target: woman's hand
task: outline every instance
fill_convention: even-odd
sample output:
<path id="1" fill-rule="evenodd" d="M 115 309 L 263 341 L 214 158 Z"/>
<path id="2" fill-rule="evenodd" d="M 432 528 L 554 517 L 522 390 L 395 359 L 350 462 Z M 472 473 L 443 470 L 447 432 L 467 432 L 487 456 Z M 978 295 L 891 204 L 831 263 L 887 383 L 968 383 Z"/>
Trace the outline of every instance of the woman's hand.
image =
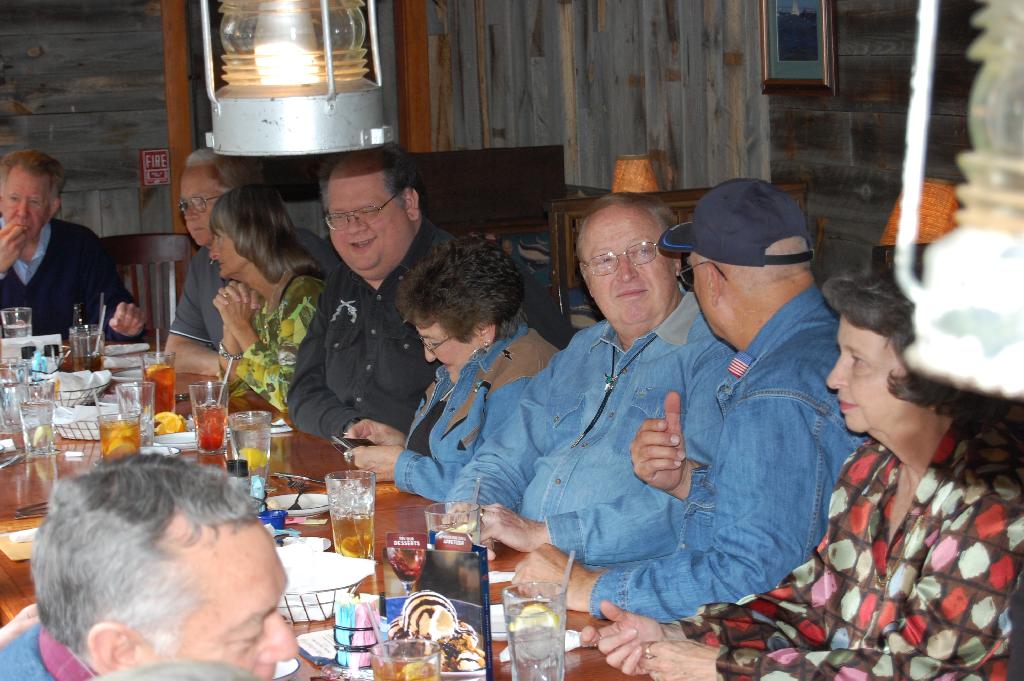
<path id="1" fill-rule="evenodd" d="M 369 419 L 362 419 L 352 426 L 344 435 L 348 437 L 369 439 L 377 445 L 405 445 L 406 435 L 397 429 L 385 424 Z M 422 454 L 429 454 L 428 451 Z"/>
<path id="2" fill-rule="evenodd" d="M 664 640 L 664 632 L 661 626 L 653 619 L 625 611 L 609 601 L 602 601 L 600 606 L 601 612 L 612 624 L 599 629 L 588 625 L 581 630 L 580 640 L 583 645 L 596 645 L 605 656 L 607 664 L 627 674 L 632 675 L 645 673 L 646 670 L 640 668 L 640 662 L 643 658 L 644 648 L 647 644 Z"/>
<path id="3" fill-rule="evenodd" d="M 363 470 L 369 470 L 375 473 L 378 481 L 389 481 L 394 479 L 394 471 L 397 460 L 403 449 L 401 445 L 375 446 L 356 447 L 351 450 L 356 467 Z"/>
<path id="4" fill-rule="evenodd" d="M 716 661 L 719 649 L 690 641 L 663 641 L 644 646 L 640 659 L 640 668 L 657 681 L 714 681 L 717 677 Z"/>
<path id="5" fill-rule="evenodd" d="M 229 332 L 238 341 L 239 347 L 238 351 L 242 351 L 257 341 L 258 337 L 252 326 L 252 318 L 256 310 L 262 306 L 262 299 L 259 294 L 246 285 L 239 282 L 232 281 L 220 289 L 213 300 L 213 304 L 220 314 L 225 327 L 225 336 Z M 228 348 L 232 352 L 236 352 L 235 348 Z"/>

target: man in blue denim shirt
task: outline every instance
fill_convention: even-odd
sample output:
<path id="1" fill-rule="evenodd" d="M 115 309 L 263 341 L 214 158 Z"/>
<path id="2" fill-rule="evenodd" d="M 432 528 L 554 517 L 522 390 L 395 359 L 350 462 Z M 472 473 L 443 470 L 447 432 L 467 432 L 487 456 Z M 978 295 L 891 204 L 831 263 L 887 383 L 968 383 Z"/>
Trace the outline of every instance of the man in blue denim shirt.
<path id="1" fill-rule="evenodd" d="M 632 446 L 636 475 L 687 504 L 679 551 L 670 556 L 633 566 L 620 566 L 602 573 L 579 567 L 573 574 L 568 607 L 600 614 L 602 601 L 664 621 L 693 614 L 696 608 L 708 602 L 728 602 L 769 589 L 805 559 L 824 535 L 828 499 L 839 467 L 861 440 L 848 431 L 825 380 L 837 356 L 836 321 L 813 282 L 804 215 L 785 193 L 762 181 L 736 180 L 718 186 L 699 201 L 692 222 L 665 232 L 661 247 L 691 253 L 683 276 L 692 286 L 709 327 L 735 350 L 726 370 L 703 364 L 688 385 L 687 410 L 680 433 L 676 396 L 666 400 L 667 418 L 646 421 Z M 550 548 L 535 553 L 521 566 L 517 579 L 542 579 L 558 573 L 565 559 Z M 622 611 L 606 606 L 603 614 L 613 618 Z M 720 429 L 706 427 L 717 420 Z"/>
<path id="2" fill-rule="evenodd" d="M 566 551 L 575 550 L 577 559 L 597 566 L 668 555 L 677 549 L 685 503 L 646 484 L 634 475 L 628 446 L 642 421 L 660 416 L 664 393 L 683 385 L 683 369 L 706 346 L 718 343 L 707 333 L 697 339 L 688 331 L 698 311 L 692 295 L 683 299 L 676 280 L 680 262 L 658 253 L 656 243 L 672 214 L 662 204 L 646 197 L 617 194 L 596 201 L 579 234 L 577 252 L 586 284 L 607 320 L 576 334 L 568 348 L 558 354 L 525 388 L 515 413 L 478 451 L 476 458 L 462 470 L 447 498 L 454 501 L 471 498 L 477 477 L 481 479 L 479 501 L 485 505 L 482 535 L 525 552 L 550 543 Z"/>

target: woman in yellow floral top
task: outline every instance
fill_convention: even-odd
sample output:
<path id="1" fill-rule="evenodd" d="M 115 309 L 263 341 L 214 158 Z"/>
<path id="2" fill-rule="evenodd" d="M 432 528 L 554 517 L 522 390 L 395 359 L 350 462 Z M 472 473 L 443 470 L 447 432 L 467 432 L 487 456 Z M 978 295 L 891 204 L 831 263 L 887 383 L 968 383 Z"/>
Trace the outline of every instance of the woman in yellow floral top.
<path id="1" fill-rule="evenodd" d="M 840 357 L 829 378 L 849 428 L 871 436 L 845 463 L 831 498 L 828 531 L 815 553 L 772 591 L 731 604 L 706 605 L 691 618 L 664 625 L 603 603 L 602 610 L 614 623 L 598 631 L 586 627 L 581 639 L 597 644 L 611 664 L 630 674 L 647 673 L 657 681 L 769 678 L 775 681 L 821 678 L 861 681 L 872 679 L 1006 679 L 1009 653 L 1009 606 L 1024 564 L 1024 471 L 1020 466 L 1024 445 L 1021 409 L 1006 413 L 1006 404 L 955 390 L 907 370 L 901 355 L 913 339 L 912 308 L 890 279 L 833 279 L 824 292 L 841 317 L 839 332 Z"/>
<path id="2" fill-rule="evenodd" d="M 232 190 L 220 196 L 211 214 L 210 224 L 213 240 L 210 246 L 210 257 L 220 262 L 221 276 L 229 282 L 220 289 L 213 302 L 223 318 L 224 336 L 220 350 L 222 369 L 229 358 L 236 359 L 233 375 L 280 411 L 285 411 L 289 384 L 294 372 L 295 354 L 306 333 L 323 286 L 315 261 L 296 240 L 293 227 L 280 196 L 272 187 L 249 185 Z"/>

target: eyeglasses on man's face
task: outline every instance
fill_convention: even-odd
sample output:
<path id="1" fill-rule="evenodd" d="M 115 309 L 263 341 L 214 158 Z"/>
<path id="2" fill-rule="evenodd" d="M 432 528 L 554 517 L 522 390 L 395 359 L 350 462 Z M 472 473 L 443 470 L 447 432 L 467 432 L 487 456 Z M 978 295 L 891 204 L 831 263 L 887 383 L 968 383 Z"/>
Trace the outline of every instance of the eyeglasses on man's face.
<path id="1" fill-rule="evenodd" d="M 450 336 L 438 341 L 433 341 L 420 336 L 419 337 L 420 341 L 426 350 L 433 354 L 436 354 L 436 350 L 442 345 L 452 338 Z"/>
<path id="2" fill-rule="evenodd" d="M 695 268 L 705 264 L 711 264 L 727 282 L 729 280 L 720 267 L 712 261 L 708 260 L 702 260 L 700 262 L 689 264 L 681 269 L 678 276 L 687 290 L 693 290 L 694 282 L 694 272 Z"/>
<path id="3" fill-rule="evenodd" d="M 328 213 L 325 217 L 325 221 L 330 230 L 334 231 L 350 224 L 354 221 L 358 221 L 367 226 L 372 225 L 376 220 L 387 205 L 401 192 L 397 192 L 381 205 L 377 206 L 372 204 L 365 207 L 350 211 L 336 212 Z"/>
<path id="4" fill-rule="evenodd" d="M 658 251 L 656 242 L 642 241 L 628 247 L 624 252 L 616 253 L 611 251 L 592 257 L 581 265 L 594 275 L 601 276 L 609 275 L 618 269 L 620 257 L 626 256 L 633 266 L 640 266 L 650 262 L 657 256 Z"/>
<path id="5" fill-rule="evenodd" d="M 222 195 L 216 195 L 207 197 L 199 196 L 195 196 L 178 199 L 178 208 L 184 215 L 190 207 L 196 212 L 201 213 L 206 211 L 209 207 L 209 203 L 220 197 Z"/>

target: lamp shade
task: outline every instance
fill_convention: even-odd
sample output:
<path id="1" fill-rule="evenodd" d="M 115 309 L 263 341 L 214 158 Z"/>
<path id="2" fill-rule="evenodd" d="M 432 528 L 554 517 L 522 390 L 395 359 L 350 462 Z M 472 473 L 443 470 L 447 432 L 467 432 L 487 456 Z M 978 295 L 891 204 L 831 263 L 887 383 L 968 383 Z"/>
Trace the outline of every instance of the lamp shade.
<path id="1" fill-rule="evenodd" d="M 623 155 L 616 158 L 613 181 L 611 191 L 615 193 L 622 192 L 631 192 L 642 193 L 659 191 L 659 186 L 654 171 L 652 160 L 648 155 Z"/>
<path id="2" fill-rule="evenodd" d="M 955 186 L 950 183 L 929 179 L 924 182 L 922 187 L 919 211 L 919 219 L 917 241 L 921 243 L 931 243 L 956 227 L 955 217 L 959 207 Z M 895 246 L 901 212 L 901 195 L 892 211 L 879 244 L 885 246 Z"/>

